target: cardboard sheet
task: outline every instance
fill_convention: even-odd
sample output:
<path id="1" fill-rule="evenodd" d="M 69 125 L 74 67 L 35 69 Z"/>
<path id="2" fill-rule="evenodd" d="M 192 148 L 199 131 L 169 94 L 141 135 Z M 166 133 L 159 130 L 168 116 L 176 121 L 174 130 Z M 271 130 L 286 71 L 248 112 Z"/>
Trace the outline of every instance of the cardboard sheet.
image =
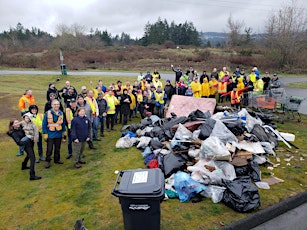
<path id="1" fill-rule="evenodd" d="M 186 116 L 186 117 L 192 112 L 198 109 L 199 110 L 205 113 L 206 112 L 208 111 L 213 115 L 216 104 L 216 99 L 212 98 L 197 98 L 186 96 L 177 95 L 173 95 L 168 108 L 166 115 L 166 117 L 171 117 L 171 112 L 175 113 L 178 117 L 182 116 Z"/>

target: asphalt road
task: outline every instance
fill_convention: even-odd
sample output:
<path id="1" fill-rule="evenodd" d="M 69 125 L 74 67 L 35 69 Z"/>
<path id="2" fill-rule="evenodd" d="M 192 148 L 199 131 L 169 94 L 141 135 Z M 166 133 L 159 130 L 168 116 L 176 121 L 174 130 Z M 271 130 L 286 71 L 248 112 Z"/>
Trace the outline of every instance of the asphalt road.
<path id="1" fill-rule="evenodd" d="M 307 75 L 306 78 L 295 78 L 291 77 L 291 78 L 284 77 L 280 78 L 280 79 L 283 89 L 284 87 L 288 96 L 297 96 L 304 97 L 305 99 L 302 103 L 299 108 L 299 113 L 303 114 L 307 114 L 307 90 L 298 88 L 288 87 L 287 84 L 294 82 L 307 82 Z M 92 71 L 69 71 L 68 74 L 74 76 L 83 76 L 81 75 L 90 76 L 125 76 L 134 77 L 136 78 L 139 73 L 135 72 L 112 72 Z M 0 70 L 0 75 L 12 75 L 16 74 L 39 75 L 59 75 L 62 73 L 59 71 L 39 71 L 17 70 Z M 164 73 L 160 75 L 162 79 L 169 79 L 174 82 L 175 77 L 175 73 Z"/>

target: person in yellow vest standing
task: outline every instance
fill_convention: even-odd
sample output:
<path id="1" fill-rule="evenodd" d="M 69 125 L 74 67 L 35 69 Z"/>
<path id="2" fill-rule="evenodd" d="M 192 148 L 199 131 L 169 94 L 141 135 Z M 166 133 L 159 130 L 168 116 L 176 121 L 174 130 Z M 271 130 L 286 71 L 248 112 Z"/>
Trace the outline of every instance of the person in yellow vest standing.
<path id="1" fill-rule="evenodd" d="M 65 116 L 67 129 L 68 143 L 68 153 L 66 157 L 66 159 L 70 159 L 71 158 L 73 153 L 72 148 L 71 128 L 71 124 L 74 117 L 75 115 L 76 117 L 77 106 L 77 102 L 75 98 L 72 98 L 69 103 L 67 107 L 65 109 Z"/>
<path id="2" fill-rule="evenodd" d="M 154 90 L 155 99 L 156 103 L 156 107 L 157 115 L 158 116 L 161 118 L 163 117 L 164 106 L 165 93 L 162 89 L 161 86 L 158 86 L 156 90 L 155 92 Z"/>
<path id="3" fill-rule="evenodd" d="M 89 90 L 87 94 L 87 95 L 84 100 L 85 100 L 87 104 L 91 107 L 93 116 L 93 120 L 91 125 L 92 129 L 92 140 L 95 141 L 100 141 L 100 139 L 98 139 L 98 135 L 99 117 L 99 110 L 97 102 L 95 98 L 94 99 L 94 94 L 92 90 Z"/>
<path id="4" fill-rule="evenodd" d="M 130 89 L 129 91 L 128 89 L 128 95 L 129 95 L 131 99 L 130 108 L 129 121 L 131 121 L 132 117 L 136 117 L 136 95 L 132 92 L 134 91 Z"/>
<path id="5" fill-rule="evenodd" d="M 40 158 L 36 159 L 36 163 L 39 163 L 40 159 L 41 161 L 45 161 L 45 159 L 43 156 L 42 138 L 42 123 L 44 116 L 44 114 L 40 113 L 38 113 L 38 106 L 36 105 L 32 105 L 29 107 L 29 111 L 32 115 L 32 121 L 37 127 L 39 132 L 39 136 L 37 144 L 39 157 Z"/>
<path id="6" fill-rule="evenodd" d="M 254 89 L 254 94 L 259 95 L 257 94 L 262 94 L 263 92 L 264 83 L 262 79 L 258 76 L 256 76 L 256 81 L 254 85 L 255 86 Z"/>
<path id="7" fill-rule="evenodd" d="M 105 97 L 105 99 L 107 102 L 107 110 L 106 123 L 107 131 L 109 132 L 112 130 L 114 130 L 115 116 L 115 106 L 119 104 L 119 101 L 113 94 L 112 88 L 110 88 L 109 87 L 108 92 Z"/>
<path id="8" fill-rule="evenodd" d="M 60 105 L 60 102 L 56 99 L 54 99 L 51 103 L 52 108 L 45 113 L 44 118 L 42 124 L 42 128 L 43 138 L 47 143 L 46 164 L 45 168 L 50 168 L 50 165 L 51 157 L 53 149 L 54 149 L 54 163 L 57 164 L 63 164 L 63 161 L 60 160 L 60 151 L 62 139 L 63 135 L 65 138 L 66 134 L 66 130 L 64 117 L 63 112 L 59 109 Z"/>
<path id="9" fill-rule="evenodd" d="M 24 94 L 23 94 L 19 100 L 18 107 L 21 113 L 21 117 L 22 116 L 26 113 L 29 112 L 29 106 L 34 105 L 35 103 L 35 101 L 32 91 L 33 90 L 27 89 Z"/>
<path id="10" fill-rule="evenodd" d="M 202 88 L 200 83 L 198 81 L 198 77 L 194 77 L 194 81 L 192 82 L 191 82 L 190 86 L 193 92 L 193 96 L 196 98 L 201 98 L 201 94 L 202 94 L 201 92 Z"/>

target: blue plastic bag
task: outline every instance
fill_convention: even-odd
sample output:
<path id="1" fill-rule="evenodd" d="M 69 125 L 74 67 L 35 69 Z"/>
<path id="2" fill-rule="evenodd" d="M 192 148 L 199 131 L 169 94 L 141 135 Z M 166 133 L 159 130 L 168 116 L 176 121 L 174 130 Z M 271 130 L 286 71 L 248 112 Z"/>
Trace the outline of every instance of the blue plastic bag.
<path id="1" fill-rule="evenodd" d="M 174 182 L 174 186 L 176 191 L 179 196 L 180 202 L 187 202 L 192 198 L 194 197 L 199 193 L 205 190 L 206 190 L 206 186 L 205 186 L 202 184 L 193 180 L 190 176 L 190 175 L 184 172 L 179 171 L 179 172 L 176 173 L 174 177 L 175 178 Z"/>

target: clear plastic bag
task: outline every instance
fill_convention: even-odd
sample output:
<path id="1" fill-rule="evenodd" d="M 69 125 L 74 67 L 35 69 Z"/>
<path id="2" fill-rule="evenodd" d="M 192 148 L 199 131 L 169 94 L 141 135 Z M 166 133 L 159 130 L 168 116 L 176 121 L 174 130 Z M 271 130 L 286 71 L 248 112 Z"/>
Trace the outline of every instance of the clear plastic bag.
<path id="1" fill-rule="evenodd" d="M 221 201 L 223 197 L 224 192 L 226 188 L 221 186 L 212 185 L 208 185 L 206 190 L 202 191 L 201 193 L 204 197 L 211 198 L 211 199 L 213 203 L 217 203 Z"/>
<path id="2" fill-rule="evenodd" d="M 228 142 L 238 142 L 238 141 L 235 135 L 224 125 L 222 121 L 218 120 L 217 120 L 213 129 L 210 136 L 213 136 L 218 137 L 225 145 Z"/>
<path id="3" fill-rule="evenodd" d="M 214 136 L 210 136 L 210 137 L 203 141 L 200 150 L 200 159 L 215 160 L 229 160 L 231 156 L 231 155 L 227 148 L 224 144 L 218 137 Z"/>
<path id="4" fill-rule="evenodd" d="M 192 132 L 185 127 L 181 124 L 179 124 L 178 128 L 174 136 L 174 139 L 181 140 L 190 140 L 194 137 L 193 136 Z"/>
<path id="5" fill-rule="evenodd" d="M 117 147 L 115 148 L 130 148 L 132 147 L 134 143 L 131 139 L 128 133 L 127 135 L 118 139 L 115 146 Z"/>

